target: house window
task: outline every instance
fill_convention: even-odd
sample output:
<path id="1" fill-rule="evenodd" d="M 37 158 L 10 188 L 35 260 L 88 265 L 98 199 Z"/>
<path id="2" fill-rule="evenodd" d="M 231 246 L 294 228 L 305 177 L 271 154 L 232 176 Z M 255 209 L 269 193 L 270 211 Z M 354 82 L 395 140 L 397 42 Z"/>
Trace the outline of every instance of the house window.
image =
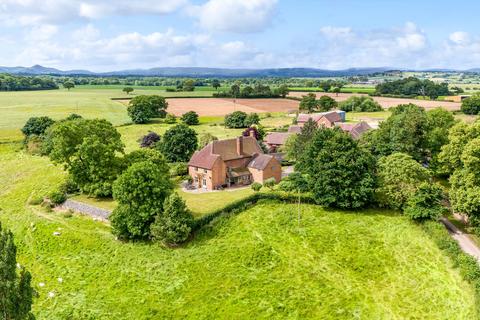
<path id="1" fill-rule="evenodd" d="M 193 168 L 196 170 L 194 171 L 198 171 L 198 167 Z"/>
<path id="2" fill-rule="evenodd" d="M 207 172 L 207 170 L 205 168 L 204 171 L 205 175 Z"/>
<path id="3" fill-rule="evenodd" d="M 202 183 L 204 187 L 206 187 L 207 181 L 206 179 L 203 179 Z"/>

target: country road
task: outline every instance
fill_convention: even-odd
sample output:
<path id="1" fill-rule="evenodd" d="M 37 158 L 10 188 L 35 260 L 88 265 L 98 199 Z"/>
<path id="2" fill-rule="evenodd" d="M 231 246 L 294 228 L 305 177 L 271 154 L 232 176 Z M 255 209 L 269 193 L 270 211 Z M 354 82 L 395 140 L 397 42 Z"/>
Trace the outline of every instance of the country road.
<path id="1" fill-rule="evenodd" d="M 462 250 L 466 253 L 476 258 L 479 263 L 480 261 L 480 248 L 472 241 L 468 235 L 464 233 L 453 224 L 446 218 L 444 217 L 440 219 L 447 229 L 450 234 L 459 244 Z"/>

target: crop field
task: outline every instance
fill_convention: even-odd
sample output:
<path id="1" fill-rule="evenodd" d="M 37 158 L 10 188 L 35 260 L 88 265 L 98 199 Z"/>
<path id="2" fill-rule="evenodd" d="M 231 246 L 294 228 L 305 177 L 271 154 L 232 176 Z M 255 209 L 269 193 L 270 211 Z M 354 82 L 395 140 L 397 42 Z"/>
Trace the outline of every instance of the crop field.
<path id="1" fill-rule="evenodd" d="M 388 109 L 389 108 L 394 107 L 400 104 L 405 104 L 412 103 L 423 107 L 428 110 L 433 108 L 442 107 L 450 111 L 455 111 L 460 110 L 461 103 L 450 102 L 444 101 L 435 101 L 415 99 L 398 98 L 378 97 L 371 97 L 376 101 L 384 108 Z M 324 93 L 316 93 L 317 97 L 325 95 L 329 96 L 340 102 L 346 100 L 352 96 L 358 95 L 360 94 L 354 94 L 342 93 L 338 94 L 338 96 L 334 93 Z M 291 92 L 288 96 L 301 98 L 309 92 Z"/>
<path id="2" fill-rule="evenodd" d="M 192 242 L 182 248 L 170 249 L 147 243 L 120 243 L 110 233 L 108 225 L 82 216 L 69 216 L 28 205 L 28 200 L 52 190 L 63 178 L 63 173 L 45 158 L 29 156 L 9 145 L 0 145 L 0 160 L 4 169 L 0 174 L 0 220 L 15 233 L 20 263 L 32 271 L 34 285 L 39 295 L 34 304 L 34 311 L 38 319 L 113 319 L 186 318 L 198 319 L 221 318 L 306 318 L 340 319 L 365 318 L 472 319 L 476 317 L 473 288 L 463 281 L 450 262 L 420 228 L 401 216 L 387 211 L 368 211 L 360 213 L 325 211 L 317 206 L 301 205 L 301 225 L 297 221 L 297 206 L 267 201 L 234 217 L 220 219 L 196 235 Z M 61 236 L 52 236 L 53 231 L 61 232 Z"/>

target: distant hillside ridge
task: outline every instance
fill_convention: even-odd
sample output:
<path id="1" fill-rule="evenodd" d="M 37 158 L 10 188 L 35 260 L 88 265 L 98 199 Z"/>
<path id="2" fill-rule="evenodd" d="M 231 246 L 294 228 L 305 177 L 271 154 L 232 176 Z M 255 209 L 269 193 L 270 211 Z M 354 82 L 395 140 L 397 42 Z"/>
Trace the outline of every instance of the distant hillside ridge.
<path id="1" fill-rule="evenodd" d="M 379 72 L 385 72 L 391 70 L 390 68 L 353 68 L 342 70 L 329 70 L 310 68 L 280 68 L 258 69 L 240 69 L 218 68 L 190 67 L 163 67 L 147 69 L 136 69 L 106 72 L 94 72 L 86 70 L 67 70 L 65 71 L 54 68 L 50 68 L 39 65 L 35 65 L 31 67 L 4 67 L 0 66 L 0 73 L 5 73 L 21 75 L 36 75 L 81 76 L 140 76 L 173 77 L 229 78 L 282 77 L 288 78 L 293 77 L 303 77 L 314 78 L 331 77 L 354 76 L 367 75 Z"/>

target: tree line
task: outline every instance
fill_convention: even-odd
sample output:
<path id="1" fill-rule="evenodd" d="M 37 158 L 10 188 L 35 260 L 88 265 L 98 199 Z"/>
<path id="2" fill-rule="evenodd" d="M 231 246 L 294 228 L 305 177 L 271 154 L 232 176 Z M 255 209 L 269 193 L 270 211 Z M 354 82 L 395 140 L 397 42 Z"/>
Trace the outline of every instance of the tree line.
<path id="1" fill-rule="evenodd" d="M 418 97 L 416 96 L 428 97 L 433 100 L 438 98 L 440 96 L 447 96 L 452 94 L 449 89 L 448 83 L 436 83 L 427 79 L 423 80 L 413 77 L 408 77 L 408 78 L 392 81 L 388 81 L 378 84 L 375 89 L 375 95 L 410 97 Z"/>
<path id="2" fill-rule="evenodd" d="M 47 77 L 21 76 L 5 74 L 0 74 L 0 91 L 20 91 L 41 90 L 45 90 L 58 89 L 58 85 L 51 77 Z"/>

